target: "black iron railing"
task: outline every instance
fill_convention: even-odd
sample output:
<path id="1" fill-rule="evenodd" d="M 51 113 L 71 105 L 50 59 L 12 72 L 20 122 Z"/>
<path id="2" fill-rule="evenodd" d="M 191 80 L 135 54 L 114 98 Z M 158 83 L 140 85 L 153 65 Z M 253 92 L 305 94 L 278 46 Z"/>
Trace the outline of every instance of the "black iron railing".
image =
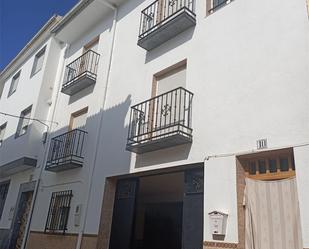
<path id="1" fill-rule="evenodd" d="M 69 163 L 82 163 L 84 158 L 83 153 L 83 149 L 86 136 L 87 132 L 83 130 L 77 129 L 73 130 L 55 137 L 51 139 L 51 143 L 50 145 L 49 152 L 46 165 L 46 169 L 50 169 L 50 168 Z"/>
<path id="2" fill-rule="evenodd" d="M 91 78 L 95 80 L 97 75 L 97 71 L 99 59 L 100 55 L 92 50 L 89 50 L 86 52 L 81 56 L 66 66 L 65 76 L 64 79 L 63 88 L 67 87 L 73 83 L 78 79 L 84 76 L 90 77 Z"/>
<path id="3" fill-rule="evenodd" d="M 194 0 L 157 0 L 150 5 L 141 12 L 140 26 L 139 35 L 139 39 L 143 38 L 163 24 L 169 20 L 173 19 L 179 13 L 182 11 L 188 11 L 191 15 L 195 16 L 194 9 Z"/>
<path id="4" fill-rule="evenodd" d="M 180 134 L 184 136 L 191 137 L 192 135 L 191 121 L 193 93 L 181 87 L 180 87 L 160 95 L 138 104 L 131 107 L 130 122 L 128 136 L 127 147 L 141 144 L 150 141 L 156 140 L 177 134 Z"/>
<path id="5" fill-rule="evenodd" d="M 53 192 L 52 195 L 49 208 L 46 224 L 45 228 L 45 232 L 50 232 L 63 231 L 63 235 L 67 229 L 67 225 L 70 209 L 71 200 L 73 195 L 71 190 L 67 190 L 65 191 L 57 192 Z"/>

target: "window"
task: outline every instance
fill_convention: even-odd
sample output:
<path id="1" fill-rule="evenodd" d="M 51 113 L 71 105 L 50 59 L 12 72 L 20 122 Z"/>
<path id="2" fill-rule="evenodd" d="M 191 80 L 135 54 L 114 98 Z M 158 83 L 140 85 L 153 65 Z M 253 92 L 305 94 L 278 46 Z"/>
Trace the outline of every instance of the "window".
<path id="1" fill-rule="evenodd" d="M 53 192 L 52 194 L 47 220 L 45 228 L 45 232 L 49 231 L 52 232 L 59 231 L 63 231 L 63 235 L 67 229 L 67 225 L 69 214 L 72 195 L 72 190 L 65 190 L 67 191 Z"/>
<path id="2" fill-rule="evenodd" d="M 4 138 L 5 131 L 6 129 L 7 123 L 5 123 L 1 125 L 0 128 L 0 148 L 2 146 Z"/>
<path id="3" fill-rule="evenodd" d="M 32 106 L 29 107 L 23 111 L 21 113 L 17 129 L 15 137 L 18 137 L 23 135 L 27 132 L 31 115 L 31 112 Z"/>
<path id="4" fill-rule="evenodd" d="M 69 126 L 69 130 L 73 130 L 78 128 L 82 129 L 84 128 L 86 124 L 87 118 L 88 107 L 87 107 L 71 114 L 70 122 Z"/>
<path id="5" fill-rule="evenodd" d="M 97 52 L 98 48 L 99 38 L 99 36 L 97 36 L 88 43 L 85 45 L 84 45 L 83 49 L 83 53 L 84 53 L 90 50 Z"/>
<path id="6" fill-rule="evenodd" d="M 1 219 L 2 215 L 6 199 L 9 187 L 9 181 L 5 181 L 7 182 L 0 183 L 0 217 Z"/>
<path id="7" fill-rule="evenodd" d="M 228 4 L 234 0 L 207 0 L 207 14 L 210 14 L 216 11 L 227 4 Z"/>
<path id="8" fill-rule="evenodd" d="M 213 8 L 216 9 L 225 4 L 226 4 L 227 0 L 213 0 Z"/>
<path id="9" fill-rule="evenodd" d="M 247 177 L 260 180 L 273 180 L 282 179 L 295 176 L 295 168 L 293 152 L 291 149 L 283 149 L 283 150 L 264 152 L 240 157 L 244 166 L 245 171 Z"/>
<path id="10" fill-rule="evenodd" d="M 10 96 L 16 91 L 20 77 L 20 75 L 21 71 L 18 72 L 18 73 L 13 76 L 10 87 L 8 94 L 8 98 Z"/>
<path id="11" fill-rule="evenodd" d="M 43 65 L 45 51 L 45 47 L 35 55 L 34 61 L 31 74 L 31 77 L 35 74 L 40 71 Z"/>

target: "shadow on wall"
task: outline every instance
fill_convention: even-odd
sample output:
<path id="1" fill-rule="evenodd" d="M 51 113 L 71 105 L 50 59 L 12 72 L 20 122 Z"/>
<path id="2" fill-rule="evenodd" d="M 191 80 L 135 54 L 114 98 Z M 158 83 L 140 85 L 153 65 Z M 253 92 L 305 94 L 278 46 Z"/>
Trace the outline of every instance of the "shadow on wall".
<path id="1" fill-rule="evenodd" d="M 22 135 L 17 136 L 16 133 L 6 138 L 2 141 L 2 145 L 0 147 L 0 167 L 6 164 L 25 156 L 29 157 L 33 159 L 37 159 L 43 140 L 43 132 L 42 128 L 45 128 L 45 126 L 38 123 L 34 124 L 32 123 L 28 125 L 26 133 Z M 11 117 L 7 119 L 7 129 L 11 124 Z"/>
<path id="2" fill-rule="evenodd" d="M 77 174 L 81 170 L 89 170 L 85 168 L 93 164 L 93 160 L 95 156 L 95 152 L 97 149 L 97 159 L 96 163 L 102 166 L 96 165 L 96 170 L 100 177 L 105 178 L 107 174 L 111 174 L 114 172 L 128 172 L 130 167 L 131 154 L 126 152 L 125 148 L 128 130 L 128 126 L 125 123 L 125 119 L 128 113 L 131 103 L 131 94 L 124 101 L 110 108 L 87 117 L 86 126 L 77 128 L 87 131 L 86 139 L 83 148 L 84 162 L 83 167 L 64 171 L 57 173 L 58 174 L 72 176 L 72 174 Z M 53 132 L 49 137 L 52 138 L 68 132 L 68 126 L 66 126 Z M 103 119 L 103 123 L 101 126 L 100 135 L 97 134 L 101 118 Z M 97 139 L 99 139 L 98 148 L 96 148 L 97 144 Z M 49 148 L 49 152 L 51 152 L 51 148 Z"/>
<path id="3" fill-rule="evenodd" d="M 69 101 L 68 103 L 69 105 L 79 100 L 80 99 L 81 99 L 92 93 L 93 93 L 95 86 L 95 84 L 92 85 L 86 88 L 71 96 L 69 96 Z"/>
<path id="4" fill-rule="evenodd" d="M 131 153 L 125 150 L 128 132 L 128 125 L 125 125 L 125 119 L 128 115 L 130 107 L 132 102 L 131 95 L 128 95 L 126 99 L 122 102 L 106 110 L 103 114 L 103 124 L 100 136 L 100 140 L 99 149 L 101 153 L 98 162 L 102 162 L 102 166 L 100 170 L 104 169 L 108 176 L 127 173 L 130 171 Z"/>
<path id="5" fill-rule="evenodd" d="M 190 143 L 191 144 L 186 144 L 173 147 L 152 152 L 150 152 L 142 154 L 137 154 L 136 158 L 135 167 L 136 168 L 141 168 L 154 165 L 162 164 L 166 163 L 179 161 L 187 159 L 191 149 L 192 144 Z"/>
<path id="6" fill-rule="evenodd" d="M 89 33 L 84 36 L 81 37 L 77 42 L 73 43 L 67 51 L 65 55 L 65 59 L 67 59 L 74 55 L 76 52 L 83 48 L 84 44 L 85 45 L 97 36 L 103 33 L 108 30 L 111 30 L 113 23 L 113 13 L 111 13 L 111 14 L 102 19 Z M 74 57 L 74 59 L 66 61 L 66 64 L 68 64 L 81 55 L 83 54 L 81 53 L 76 57 Z"/>
<path id="7" fill-rule="evenodd" d="M 6 249 L 8 245 L 8 241 L 9 235 L 10 230 L 8 229 L 0 229 L 0 249 Z"/>
<path id="8" fill-rule="evenodd" d="M 80 129 L 85 129 L 88 133 L 86 142 L 84 145 L 84 162 L 83 167 L 79 168 L 66 170 L 56 173 L 44 171 L 44 174 L 49 174 L 59 180 L 59 175 L 64 181 L 68 176 L 71 179 L 77 177 L 81 178 L 80 171 L 88 171 L 91 163 L 95 154 L 95 149 L 97 138 L 99 139 L 98 156 L 97 165 L 95 173 L 95 178 L 102 178 L 102 181 L 94 181 L 97 183 L 93 185 L 92 192 L 103 195 L 104 183 L 103 179 L 109 174 L 124 172 L 129 172 L 131 158 L 131 154 L 125 151 L 128 128 L 125 124 L 125 119 L 128 113 L 131 103 L 131 96 L 129 95 L 124 101 L 104 111 L 101 111 L 90 116 L 88 116 L 85 127 L 80 127 Z M 15 152 L 16 150 L 16 142 L 19 143 L 25 139 L 24 148 L 27 148 L 29 139 L 26 139 L 31 130 L 29 125 L 29 132 L 16 140 L 13 135 L 4 141 L 0 150 L 1 155 L 8 150 Z M 11 229 L 0 230 L 0 248 L 10 243 L 10 239 L 7 235 L 12 231 L 15 221 L 12 221 Z M 44 147 L 48 146 L 48 153 L 51 151 L 50 144 L 52 138 L 68 132 L 68 126 L 66 126 L 56 130 L 50 134 L 48 141 L 45 143 Z M 39 147 L 43 147 L 42 132 L 40 138 L 38 135 L 36 143 Z M 99 126 L 99 122 L 103 117 L 103 123 L 99 137 L 98 137 L 97 133 Z M 24 154 L 23 150 L 18 150 L 19 153 Z M 41 165 L 45 168 L 46 165 Z"/>
<path id="9" fill-rule="evenodd" d="M 165 42 L 161 45 L 159 47 L 155 48 L 152 50 L 147 52 L 146 54 L 145 63 L 151 62 L 153 60 L 157 58 L 170 51 L 171 50 L 175 49 L 185 43 L 192 39 L 194 33 L 195 27 L 196 26 L 192 27 L 171 39 Z"/>

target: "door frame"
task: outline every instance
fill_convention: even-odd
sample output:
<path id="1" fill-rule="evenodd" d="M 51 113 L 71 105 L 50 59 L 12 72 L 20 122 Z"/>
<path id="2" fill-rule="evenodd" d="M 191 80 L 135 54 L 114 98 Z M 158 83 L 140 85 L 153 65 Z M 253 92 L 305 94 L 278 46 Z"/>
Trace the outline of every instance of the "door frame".
<path id="1" fill-rule="evenodd" d="M 33 192 L 34 195 L 35 185 L 36 187 L 36 181 L 33 181 L 29 182 L 20 184 L 20 186 L 19 191 L 14 210 L 14 214 L 13 217 L 11 224 L 8 243 L 8 248 L 10 249 L 10 248 L 12 241 L 13 238 L 12 238 L 15 226 L 16 226 L 17 218 L 18 213 L 21 199 L 23 193 L 29 192 Z M 33 198 L 32 201 L 28 218 L 27 219 L 27 223 L 24 235 L 22 246 L 23 249 L 25 245 L 26 245 L 30 223 L 34 201 L 35 198 Z"/>
<path id="2" fill-rule="evenodd" d="M 183 172 L 187 170 L 199 169 L 203 169 L 205 175 L 204 162 L 197 162 L 199 163 L 186 164 L 164 168 L 132 173 L 110 177 L 105 178 L 104 193 L 102 203 L 101 213 L 97 244 L 97 248 L 110 248 L 110 241 L 112 228 L 113 214 L 116 193 L 118 180 L 127 179 L 131 179 L 149 176 L 159 175 L 172 173 Z M 204 193 L 203 196 L 204 199 Z"/>
<path id="3" fill-rule="evenodd" d="M 152 79 L 151 92 L 151 97 L 152 99 L 157 96 L 158 88 L 158 81 L 163 78 L 169 75 L 171 75 L 180 71 L 184 69 L 187 69 L 187 59 L 184 59 L 154 74 Z M 155 105 L 153 101 L 150 102 L 148 109 L 149 108 L 148 113 L 149 111 L 148 119 L 146 122 L 148 123 L 150 128 L 150 132 L 148 136 L 151 139 L 153 135 L 153 130 L 154 126 L 153 121 L 153 117 L 155 114 Z"/>
<path id="4" fill-rule="evenodd" d="M 284 148 L 272 150 L 256 151 L 258 152 L 240 154 L 235 156 L 236 172 L 236 187 L 237 197 L 238 235 L 238 248 L 245 248 L 245 211 L 244 200 L 245 188 L 246 184 L 245 181 L 246 177 L 258 180 L 278 180 L 282 179 L 296 176 L 296 165 L 295 167 L 295 171 L 291 171 L 289 167 L 289 171 L 286 171 L 286 173 L 279 172 L 268 178 L 266 173 L 264 177 L 263 175 L 251 176 L 248 173 L 246 162 L 248 162 L 248 159 L 252 159 L 259 158 L 266 155 L 271 158 L 274 156 L 278 158 L 278 155 L 286 155 L 291 153 L 292 155 L 289 160 L 289 166 L 291 162 L 291 158 L 294 157 L 294 151 L 292 147 L 287 147 L 289 148 Z"/>

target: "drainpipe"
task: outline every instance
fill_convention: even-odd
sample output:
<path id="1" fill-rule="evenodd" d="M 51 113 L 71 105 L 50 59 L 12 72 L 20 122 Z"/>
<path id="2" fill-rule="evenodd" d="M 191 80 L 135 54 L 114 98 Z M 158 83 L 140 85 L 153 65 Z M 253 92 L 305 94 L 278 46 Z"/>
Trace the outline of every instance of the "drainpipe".
<path id="1" fill-rule="evenodd" d="M 28 240 L 32 216 L 36 202 L 37 197 L 40 184 L 45 164 L 47 160 L 48 152 L 50 144 L 49 141 L 49 135 L 52 129 L 52 127 L 54 120 L 55 112 L 58 100 L 61 85 L 61 80 L 64 68 L 64 64 L 65 60 L 64 58 L 67 51 L 70 45 L 66 45 L 63 55 L 61 52 L 61 59 L 60 64 L 61 70 L 56 80 L 58 84 L 56 91 L 56 94 L 54 104 L 52 108 L 51 124 L 47 130 L 46 142 L 46 146 L 44 151 L 44 155 L 42 163 L 37 181 L 34 191 L 32 203 L 32 206 L 26 228 L 25 235 L 26 240 L 25 241 L 22 248 L 25 249 Z"/>
<path id="2" fill-rule="evenodd" d="M 109 3 L 104 0 L 97 0 L 101 3 L 106 6 L 110 8 L 114 11 L 114 14 L 112 28 L 112 37 L 111 46 L 109 54 L 109 59 L 106 79 L 105 83 L 105 87 L 103 96 L 102 107 L 102 112 L 99 123 L 98 132 L 98 136 L 96 137 L 94 161 L 93 165 L 92 165 L 88 180 L 88 185 L 86 197 L 85 202 L 85 209 L 84 214 L 82 217 L 81 227 L 79 232 L 77 241 L 76 245 L 76 249 L 80 249 L 81 247 L 82 238 L 84 233 L 89 204 L 90 194 L 91 196 L 92 184 L 92 179 L 95 171 L 96 161 L 97 163 L 98 149 L 100 140 L 99 136 L 101 132 L 101 129 L 103 121 L 103 112 L 105 108 L 107 92 L 109 81 L 112 62 L 113 53 L 115 41 L 115 34 L 117 21 L 118 11 L 117 7 Z"/>

